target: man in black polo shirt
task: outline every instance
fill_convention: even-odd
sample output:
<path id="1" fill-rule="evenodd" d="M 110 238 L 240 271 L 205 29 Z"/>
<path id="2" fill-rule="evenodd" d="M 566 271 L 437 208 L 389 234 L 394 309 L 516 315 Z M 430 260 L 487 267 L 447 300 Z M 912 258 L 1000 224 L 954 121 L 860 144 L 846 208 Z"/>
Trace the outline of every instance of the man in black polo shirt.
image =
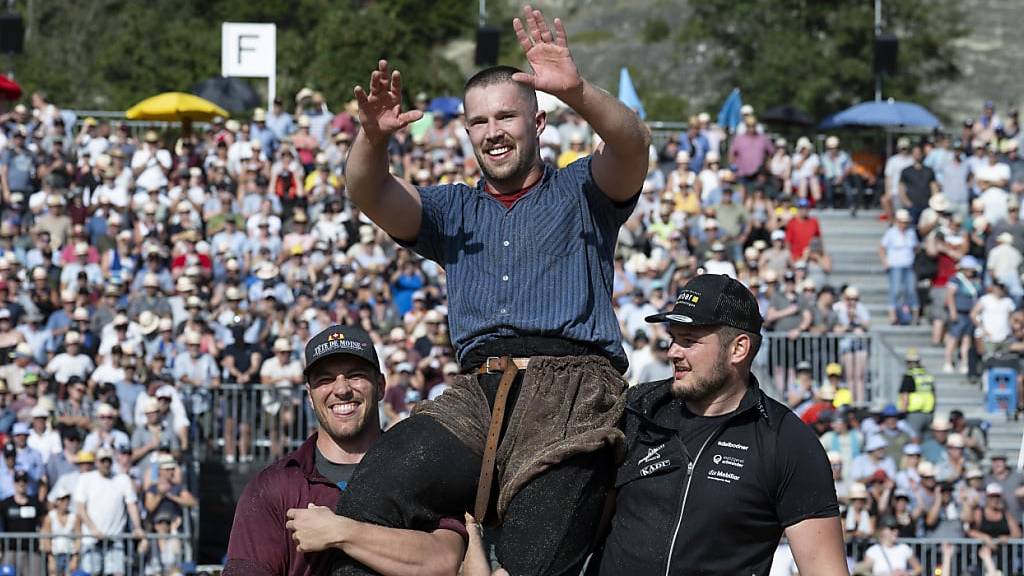
<path id="1" fill-rule="evenodd" d="M 755 298 L 743 285 L 727 276 L 704 274 L 686 283 L 671 311 L 646 318 L 648 322 L 667 323 L 673 341 L 669 353 L 674 369 L 673 378 L 639 385 L 629 391 L 625 422 L 628 452 L 616 478 L 616 510 L 596 574 L 767 575 L 780 538 L 785 532 L 801 573 L 822 576 L 847 575 L 837 500 L 827 455 L 812 431 L 784 406 L 764 395 L 749 368 L 760 344 L 761 318 Z"/>
<path id="2" fill-rule="evenodd" d="M 923 164 L 923 151 L 919 145 L 913 147 L 912 152 L 913 164 L 902 171 L 899 182 L 899 188 L 900 200 L 910 212 L 913 223 L 916 226 L 923 211 L 927 208 L 930 197 L 939 192 L 939 186 L 933 170 Z"/>

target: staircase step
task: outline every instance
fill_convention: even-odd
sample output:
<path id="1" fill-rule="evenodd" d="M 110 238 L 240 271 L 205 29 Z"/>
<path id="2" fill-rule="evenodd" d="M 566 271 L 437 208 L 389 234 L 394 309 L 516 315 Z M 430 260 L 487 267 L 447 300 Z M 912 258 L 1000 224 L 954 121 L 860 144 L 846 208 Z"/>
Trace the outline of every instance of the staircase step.
<path id="1" fill-rule="evenodd" d="M 828 282 L 837 289 L 847 285 L 857 286 L 861 294 L 861 302 L 866 306 L 872 317 L 872 332 L 883 335 L 887 346 L 878 353 L 888 353 L 889 348 L 901 358 L 910 348 L 916 348 L 921 356 L 923 366 L 934 375 L 936 384 L 936 413 L 947 415 L 952 409 L 960 409 L 970 418 L 979 418 L 990 422 L 989 441 L 990 450 L 1007 454 L 1015 464 L 1020 445 L 1024 422 L 1008 420 L 1005 414 L 986 412 L 983 388 L 968 381 L 965 375 L 943 373 L 944 354 L 943 347 L 932 345 L 930 324 L 926 321 L 917 326 L 891 326 L 888 321 L 888 278 L 879 261 L 878 253 L 879 241 L 890 223 L 879 220 L 880 210 L 862 211 L 856 219 L 843 210 L 812 210 L 821 225 L 825 248 L 832 259 L 833 269 Z M 883 378 L 900 378 L 901 374 L 890 374 Z"/>

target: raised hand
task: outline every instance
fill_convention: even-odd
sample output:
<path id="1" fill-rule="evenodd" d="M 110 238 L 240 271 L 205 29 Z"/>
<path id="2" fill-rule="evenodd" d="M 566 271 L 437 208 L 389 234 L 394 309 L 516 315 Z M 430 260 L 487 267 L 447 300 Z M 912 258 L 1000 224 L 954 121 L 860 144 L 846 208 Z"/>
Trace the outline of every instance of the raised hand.
<path id="1" fill-rule="evenodd" d="M 424 114 L 419 110 L 401 111 L 401 75 L 397 69 L 388 74 L 388 61 L 381 59 L 378 64 L 378 68 L 371 73 L 368 95 L 362 86 L 356 86 L 354 92 L 359 108 L 359 118 L 363 132 L 370 141 L 376 144 L 386 144 L 391 134 L 405 126 L 420 119 Z"/>
<path id="2" fill-rule="evenodd" d="M 513 76 L 514 80 L 564 99 L 563 96 L 571 97 L 574 93 L 582 90 L 583 80 L 579 73 L 568 46 L 564 25 L 558 17 L 554 19 L 555 34 L 550 30 L 541 12 L 526 4 L 523 9 L 525 23 L 518 18 L 513 19 L 513 26 L 520 45 L 533 70 L 533 74 L 518 73 Z"/>

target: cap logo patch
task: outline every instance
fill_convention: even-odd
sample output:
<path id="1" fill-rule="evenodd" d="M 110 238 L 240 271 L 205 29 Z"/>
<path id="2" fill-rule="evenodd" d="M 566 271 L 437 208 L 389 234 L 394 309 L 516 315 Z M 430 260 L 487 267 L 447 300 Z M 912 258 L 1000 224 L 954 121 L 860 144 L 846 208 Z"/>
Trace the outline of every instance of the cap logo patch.
<path id="1" fill-rule="evenodd" d="M 679 295 L 676 302 L 678 304 L 683 304 L 691 306 L 696 306 L 700 299 L 700 295 L 692 291 L 684 290 Z"/>
<path id="2" fill-rule="evenodd" d="M 342 333 L 332 333 L 328 336 L 327 340 L 328 342 L 332 342 L 338 340 L 344 340 L 345 338 L 344 334 Z"/>
<path id="3" fill-rule="evenodd" d="M 334 350 L 345 349 L 358 351 L 362 351 L 366 349 L 366 344 L 364 343 L 352 341 L 346 341 L 342 339 L 338 339 L 330 340 L 317 346 L 313 352 L 313 356 L 317 357 Z"/>

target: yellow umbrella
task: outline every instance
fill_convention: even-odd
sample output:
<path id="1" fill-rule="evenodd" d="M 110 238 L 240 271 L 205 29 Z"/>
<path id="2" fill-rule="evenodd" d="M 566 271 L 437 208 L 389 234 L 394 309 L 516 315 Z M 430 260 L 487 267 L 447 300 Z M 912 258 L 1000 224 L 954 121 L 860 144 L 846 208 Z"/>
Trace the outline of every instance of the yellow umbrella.
<path id="1" fill-rule="evenodd" d="M 138 103 L 126 111 L 126 118 L 134 120 L 183 121 L 210 121 L 215 115 L 226 118 L 230 115 L 226 110 L 207 100 L 191 94 L 179 92 L 166 92 L 146 99 Z"/>

